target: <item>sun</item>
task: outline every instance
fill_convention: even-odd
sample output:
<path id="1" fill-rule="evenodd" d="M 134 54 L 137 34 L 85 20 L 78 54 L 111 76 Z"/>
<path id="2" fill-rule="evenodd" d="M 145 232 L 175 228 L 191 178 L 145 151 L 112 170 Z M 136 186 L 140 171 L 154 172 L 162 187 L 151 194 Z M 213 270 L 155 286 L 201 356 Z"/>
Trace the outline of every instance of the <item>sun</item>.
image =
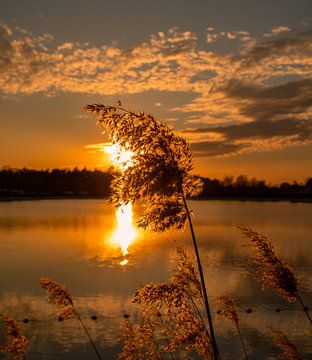
<path id="1" fill-rule="evenodd" d="M 110 158 L 113 164 L 123 170 L 127 169 L 128 167 L 132 165 L 132 160 L 133 153 L 129 151 L 126 151 L 122 149 L 116 144 L 108 144 L 104 145 L 103 150 L 106 154 L 110 155 Z"/>

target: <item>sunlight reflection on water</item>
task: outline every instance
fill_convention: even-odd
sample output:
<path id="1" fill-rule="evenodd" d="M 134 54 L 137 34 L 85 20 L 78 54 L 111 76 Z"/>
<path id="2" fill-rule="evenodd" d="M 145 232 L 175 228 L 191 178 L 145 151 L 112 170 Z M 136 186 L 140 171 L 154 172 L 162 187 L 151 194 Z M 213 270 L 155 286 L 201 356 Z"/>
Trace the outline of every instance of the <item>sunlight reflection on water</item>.
<path id="1" fill-rule="evenodd" d="M 175 250 L 178 245 L 194 254 L 188 230 L 181 232 L 174 231 L 161 234 L 139 231 L 134 224 L 139 209 L 130 207 L 120 214 L 125 218 L 118 220 L 113 205 L 101 200 L 45 200 L 20 202 L 0 203 L 0 273 L 0 314 L 12 314 L 17 318 L 29 340 L 26 359 L 35 360 L 74 360 L 91 359 L 91 349 L 77 321 L 73 320 L 58 322 L 57 317 L 58 310 L 46 301 L 46 295 L 35 281 L 43 275 L 67 285 L 73 295 L 73 299 L 102 353 L 109 360 L 115 359 L 120 349 L 118 338 L 123 315 L 132 311 L 131 296 L 142 284 L 163 282 L 169 277 L 177 262 Z M 284 331 L 306 356 L 312 352 L 308 323 L 297 304 L 287 304 L 272 291 L 262 291 L 246 267 L 246 260 L 250 255 L 250 250 L 240 236 L 237 225 L 250 226 L 270 237 L 279 254 L 294 267 L 299 280 L 301 293 L 310 308 L 312 303 L 312 281 L 311 224 L 310 217 L 312 204 L 224 201 L 190 201 L 190 207 L 194 212 L 194 223 L 199 242 L 213 315 L 216 316 L 215 297 L 225 295 L 234 298 L 238 306 L 242 330 L 253 359 L 258 360 L 277 358 L 277 353 L 272 352 L 272 345 L 267 326 L 277 327 Z M 220 320 L 216 322 L 217 337 L 222 347 L 233 354 L 232 359 L 240 359 L 240 347 L 231 323 Z M 134 241 L 130 242 L 128 236 L 135 233 Z M 22 323 L 25 318 L 30 319 L 27 324 Z"/>
<path id="2" fill-rule="evenodd" d="M 128 255 L 128 248 L 130 244 L 134 241 L 137 235 L 137 231 L 132 222 L 133 218 L 132 203 L 127 204 L 123 205 L 116 210 L 117 225 L 110 239 L 110 243 L 115 246 L 119 246 L 121 250 L 123 255 Z M 120 265 L 126 265 L 129 260 L 125 259 L 120 262 Z"/>

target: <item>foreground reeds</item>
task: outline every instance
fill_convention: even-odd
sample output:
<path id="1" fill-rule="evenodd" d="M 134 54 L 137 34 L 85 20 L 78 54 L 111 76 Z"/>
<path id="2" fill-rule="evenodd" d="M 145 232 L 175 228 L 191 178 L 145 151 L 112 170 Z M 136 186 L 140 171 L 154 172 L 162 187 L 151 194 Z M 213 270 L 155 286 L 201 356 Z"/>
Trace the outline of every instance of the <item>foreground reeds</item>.
<path id="1" fill-rule="evenodd" d="M 198 268 L 202 296 L 208 323 L 214 360 L 219 360 L 220 356 L 216 341 L 206 285 L 196 238 L 186 198 L 199 194 L 202 188 L 202 184 L 199 178 L 191 175 L 192 165 L 192 158 L 189 145 L 184 138 L 174 134 L 172 128 L 155 119 L 152 115 L 141 112 L 130 111 L 122 107 L 120 101 L 114 106 L 108 106 L 100 104 L 91 104 L 84 107 L 86 111 L 97 115 L 99 124 L 109 136 L 113 144 L 119 148 L 121 152 L 125 151 L 132 154 L 131 159 L 120 174 L 116 176 L 112 183 L 112 200 L 117 207 L 127 203 L 141 201 L 145 206 L 145 210 L 138 222 L 140 228 L 147 228 L 157 231 L 163 231 L 173 228 L 182 229 L 188 221 L 194 247 Z"/>
<path id="2" fill-rule="evenodd" d="M 246 360 L 248 360 L 248 355 L 247 351 L 241 332 L 239 324 L 239 317 L 236 305 L 232 299 L 226 296 L 223 296 L 216 299 L 216 302 L 220 309 L 218 312 L 218 317 L 221 318 L 225 318 L 229 320 L 233 323 L 237 330 L 245 357 Z"/>
<path id="3" fill-rule="evenodd" d="M 183 351 L 188 353 L 194 351 L 199 355 L 208 360 L 214 358 L 210 335 L 201 315 L 204 308 L 203 298 L 202 298 L 200 281 L 192 261 L 187 253 L 183 249 L 178 249 L 178 268 L 170 279 L 163 283 L 157 284 L 151 283 L 143 286 L 133 295 L 133 303 L 138 304 L 140 311 L 140 316 L 138 321 L 131 322 L 129 317 L 124 321 L 122 340 L 124 345 L 122 353 L 119 355 L 119 359 L 160 359 L 167 355 L 172 359 L 179 359 L 180 355 Z"/>
<path id="4" fill-rule="evenodd" d="M 254 250 L 256 255 L 249 260 L 249 265 L 254 266 L 257 279 L 262 285 L 262 289 L 271 288 L 275 289 L 280 296 L 290 302 L 300 301 L 299 302 L 311 325 L 312 325 L 312 320 L 308 310 L 299 294 L 297 279 L 291 267 L 280 259 L 276 254 L 273 246 L 267 237 L 249 228 L 239 227 L 242 234 L 249 241 L 250 247 Z"/>
<path id="5" fill-rule="evenodd" d="M 59 319 L 68 319 L 72 318 L 76 316 L 82 327 L 90 342 L 90 343 L 98 358 L 98 359 L 103 360 L 99 352 L 96 347 L 94 342 L 79 313 L 76 309 L 73 302 L 72 296 L 68 290 L 65 285 L 56 282 L 48 278 L 40 278 L 38 282 L 42 288 L 46 290 L 48 294 L 48 301 L 54 304 L 63 310 L 58 314 Z"/>

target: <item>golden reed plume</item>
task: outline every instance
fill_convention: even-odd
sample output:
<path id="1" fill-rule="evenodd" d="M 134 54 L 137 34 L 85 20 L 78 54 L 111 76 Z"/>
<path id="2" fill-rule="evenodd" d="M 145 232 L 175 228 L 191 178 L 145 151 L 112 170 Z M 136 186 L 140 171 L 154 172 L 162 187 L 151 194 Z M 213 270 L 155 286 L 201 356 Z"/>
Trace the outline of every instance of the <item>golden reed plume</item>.
<path id="1" fill-rule="evenodd" d="M 0 348 L 0 352 L 7 354 L 12 354 L 12 360 L 25 360 L 25 349 L 27 342 L 26 337 L 22 333 L 15 319 L 11 316 L 5 316 L 4 321 L 6 325 L 6 343 Z"/>
<path id="2" fill-rule="evenodd" d="M 239 227 L 243 236 L 250 241 L 250 247 L 252 247 L 256 254 L 256 256 L 250 259 L 249 264 L 255 266 L 257 279 L 262 283 L 262 288 L 273 288 L 284 298 L 289 302 L 293 302 L 297 300 L 297 280 L 290 266 L 284 263 L 275 253 L 275 251 L 271 243 L 267 238 L 267 237 L 249 228 Z"/>
<path id="3" fill-rule="evenodd" d="M 40 286 L 48 292 L 48 301 L 54 304 L 58 307 L 63 309 L 63 311 L 57 315 L 59 318 L 66 319 L 72 318 L 76 316 L 80 323 L 89 340 L 91 345 L 97 356 L 99 360 L 102 360 L 102 358 L 96 347 L 94 342 L 80 315 L 76 309 L 73 302 L 72 297 L 65 285 L 56 282 L 48 278 L 40 278 L 38 282 L 39 282 Z"/>
<path id="4" fill-rule="evenodd" d="M 48 292 L 48 301 L 54 304 L 64 310 L 57 316 L 62 318 L 66 319 L 74 317 L 75 313 L 75 309 L 73 303 L 72 297 L 68 290 L 65 286 L 54 281 L 48 278 L 40 278 L 38 282 L 39 282 L 40 286 Z"/>
<path id="5" fill-rule="evenodd" d="M 250 241 L 250 245 L 257 255 L 249 260 L 249 265 L 256 267 L 256 274 L 257 278 L 262 284 L 262 289 L 269 288 L 273 288 L 285 299 L 290 302 L 294 302 L 298 300 L 310 323 L 312 326 L 312 319 L 309 313 L 309 308 L 305 306 L 304 302 L 299 294 L 296 278 L 291 267 L 282 261 L 276 254 L 273 246 L 266 236 L 254 231 L 250 228 L 238 227 L 244 237 Z"/>

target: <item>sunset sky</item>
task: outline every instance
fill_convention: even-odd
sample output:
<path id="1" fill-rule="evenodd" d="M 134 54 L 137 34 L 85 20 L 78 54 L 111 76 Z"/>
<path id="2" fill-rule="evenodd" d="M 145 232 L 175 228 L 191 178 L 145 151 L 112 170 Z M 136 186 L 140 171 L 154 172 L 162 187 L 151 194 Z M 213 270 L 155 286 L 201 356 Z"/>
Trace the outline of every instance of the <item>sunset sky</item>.
<path id="1" fill-rule="evenodd" d="M 2 0 L 1 4 L 0 23 L 0 166 L 23 167 L 41 169 L 81 167 L 108 169 L 110 164 L 100 145 L 108 140 L 95 125 L 95 119 L 81 110 L 84 104 L 95 102 L 113 104 L 117 97 L 125 107 L 149 112 L 158 118 L 173 125 L 178 132 L 189 140 L 193 151 L 196 173 L 213 178 L 243 174 L 276 183 L 284 181 L 303 181 L 312 174 L 312 0 L 113 0 L 52 0 Z"/>

